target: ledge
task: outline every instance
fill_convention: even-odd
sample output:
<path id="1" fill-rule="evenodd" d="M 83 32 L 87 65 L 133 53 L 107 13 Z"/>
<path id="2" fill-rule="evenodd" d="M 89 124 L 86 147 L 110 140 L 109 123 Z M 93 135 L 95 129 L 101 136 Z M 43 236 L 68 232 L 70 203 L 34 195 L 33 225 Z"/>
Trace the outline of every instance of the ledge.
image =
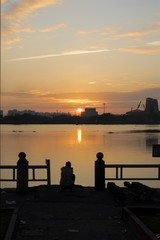
<path id="1" fill-rule="evenodd" d="M 151 207 L 153 208 L 147 207 L 124 207 L 122 211 L 122 216 L 126 221 L 127 219 L 130 228 L 133 233 L 136 237 L 136 239 L 143 240 L 157 240 L 157 238 L 156 236 L 143 222 L 134 214 L 132 210 L 134 209 L 139 210 L 154 210 L 158 208 Z M 159 207 L 158 209 L 160 209 Z"/>
<path id="2" fill-rule="evenodd" d="M 13 236 L 15 232 L 16 225 L 18 213 L 18 208 L 13 208 L 15 209 L 9 208 L 11 209 L 0 209 L 1 212 L 4 212 L 9 210 L 13 211 L 11 215 L 10 220 L 8 224 L 8 226 L 4 236 L 2 239 L 6 240 L 10 240 L 13 239 Z"/>

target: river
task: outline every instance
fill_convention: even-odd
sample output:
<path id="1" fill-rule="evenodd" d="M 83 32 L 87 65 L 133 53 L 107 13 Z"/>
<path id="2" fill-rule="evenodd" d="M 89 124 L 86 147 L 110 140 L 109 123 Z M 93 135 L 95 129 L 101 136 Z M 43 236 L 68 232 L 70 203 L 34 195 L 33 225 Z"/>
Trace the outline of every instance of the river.
<path id="1" fill-rule="evenodd" d="M 103 152 L 104 158 L 106 164 L 160 164 L 160 158 L 152 158 L 152 144 L 160 144 L 160 125 L 1 125 L 1 165 L 16 165 L 19 152 L 25 152 L 30 165 L 45 165 L 45 159 L 50 159 L 51 163 L 51 180 L 52 184 L 59 184 L 61 167 L 64 166 L 66 161 L 71 161 L 76 177 L 76 184 L 87 186 L 94 186 L 94 164 L 97 152 Z M 138 170 L 133 169 L 128 175 L 133 177 L 137 176 L 152 177 L 157 177 L 157 170 L 142 169 Z M 160 187 L 160 181 L 145 181 L 144 183 L 153 187 Z M 16 183 L 10 182 L 5 182 L 1 183 L 1 187 L 11 187 L 16 186 Z M 8 170 L 3 170 L 1 174 L 2 177 L 8 177 L 13 174 Z M 39 176 L 45 176 L 44 170 L 40 170 L 37 174 Z M 105 173 L 109 175 L 115 176 L 114 171 Z M 123 185 L 119 180 L 116 184 Z M 33 185 L 43 184 L 37 182 Z"/>

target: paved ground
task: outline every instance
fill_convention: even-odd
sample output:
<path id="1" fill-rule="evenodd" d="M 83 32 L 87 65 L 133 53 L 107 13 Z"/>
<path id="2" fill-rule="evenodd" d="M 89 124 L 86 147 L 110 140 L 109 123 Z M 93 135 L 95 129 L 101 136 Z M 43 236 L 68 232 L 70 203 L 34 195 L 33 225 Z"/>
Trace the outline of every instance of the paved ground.
<path id="1" fill-rule="evenodd" d="M 16 194 L 15 190 L 11 189 L 8 189 L 1 192 L 1 208 L 16 207 L 19 209 L 19 222 L 16 235 L 15 240 L 83 240 L 130 240 L 134 239 L 128 228 L 128 225 L 122 219 L 122 207 L 107 190 L 107 189 L 101 192 L 95 191 L 95 189 L 91 187 L 87 187 L 75 186 L 74 192 L 68 190 L 62 191 L 59 186 L 53 186 L 49 187 L 45 186 L 40 186 L 31 190 L 27 193 L 22 195 Z"/>

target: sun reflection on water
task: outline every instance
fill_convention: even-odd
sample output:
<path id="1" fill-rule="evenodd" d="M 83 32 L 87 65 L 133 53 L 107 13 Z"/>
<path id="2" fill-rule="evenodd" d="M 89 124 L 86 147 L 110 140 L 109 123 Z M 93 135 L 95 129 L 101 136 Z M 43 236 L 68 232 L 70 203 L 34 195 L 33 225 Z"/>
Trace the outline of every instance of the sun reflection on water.
<path id="1" fill-rule="evenodd" d="M 77 139 L 78 143 L 81 143 L 82 141 L 82 131 L 83 130 L 79 129 L 77 131 Z"/>

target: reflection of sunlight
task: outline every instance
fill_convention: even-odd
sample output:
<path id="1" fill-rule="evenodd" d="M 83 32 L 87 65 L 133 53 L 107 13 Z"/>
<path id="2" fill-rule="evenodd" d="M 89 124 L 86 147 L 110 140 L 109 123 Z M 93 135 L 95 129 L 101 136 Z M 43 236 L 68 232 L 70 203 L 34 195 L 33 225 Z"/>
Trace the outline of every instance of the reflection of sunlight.
<path id="1" fill-rule="evenodd" d="M 81 143 L 82 139 L 82 131 L 83 130 L 79 129 L 77 131 L 77 137 L 78 143 Z"/>

